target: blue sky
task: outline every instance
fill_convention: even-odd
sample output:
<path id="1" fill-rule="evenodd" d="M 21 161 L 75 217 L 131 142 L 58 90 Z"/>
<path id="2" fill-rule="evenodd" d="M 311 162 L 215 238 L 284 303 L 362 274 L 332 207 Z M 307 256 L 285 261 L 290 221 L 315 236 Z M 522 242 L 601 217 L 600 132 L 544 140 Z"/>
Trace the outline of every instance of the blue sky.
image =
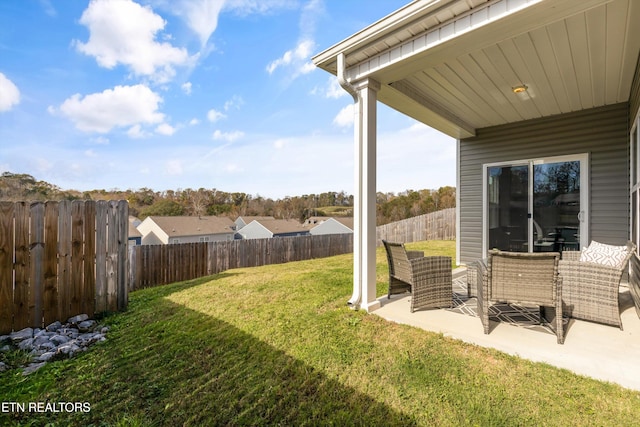
<path id="1" fill-rule="evenodd" d="M 350 111 L 352 100 L 326 71 L 314 68 L 309 58 L 406 4 L 401 0 L 63 0 L 0 0 L 0 172 L 26 173 L 69 190 L 150 188 L 156 191 L 203 187 L 275 198 L 341 190 L 353 195 L 353 117 Z M 455 140 L 379 104 L 377 191 L 390 192 L 455 185 Z"/>

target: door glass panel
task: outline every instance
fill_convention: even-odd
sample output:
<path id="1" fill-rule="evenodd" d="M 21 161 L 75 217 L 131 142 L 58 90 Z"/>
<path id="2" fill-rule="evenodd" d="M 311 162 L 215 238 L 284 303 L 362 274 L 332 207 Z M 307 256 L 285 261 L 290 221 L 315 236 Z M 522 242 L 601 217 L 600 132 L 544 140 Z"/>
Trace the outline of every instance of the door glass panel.
<path id="1" fill-rule="evenodd" d="M 581 212 L 580 199 L 580 161 L 567 161 L 552 163 L 534 164 L 533 169 L 533 239 L 535 252 L 549 251 L 580 250 L 580 216 Z"/>
<path id="2" fill-rule="evenodd" d="M 489 249 L 498 249 L 507 251 L 526 252 L 528 239 L 528 224 L 527 220 L 529 197 L 528 179 L 529 169 L 528 165 L 518 165 L 516 166 L 499 166 L 489 167 L 487 180 L 488 186 L 487 190 L 488 206 L 488 231 Z"/>

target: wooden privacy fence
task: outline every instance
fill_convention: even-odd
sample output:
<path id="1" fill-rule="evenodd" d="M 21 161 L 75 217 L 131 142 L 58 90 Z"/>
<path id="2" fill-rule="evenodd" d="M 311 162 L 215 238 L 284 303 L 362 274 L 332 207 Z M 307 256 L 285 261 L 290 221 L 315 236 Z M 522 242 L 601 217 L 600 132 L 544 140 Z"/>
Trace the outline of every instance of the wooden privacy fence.
<path id="1" fill-rule="evenodd" d="M 230 269 L 244 267 L 251 267 L 339 255 L 353 252 L 353 234 L 334 234 L 328 235 L 288 237 L 263 239 L 254 239 L 214 242 L 161 245 L 142 245 L 131 247 L 129 251 L 130 290 L 132 290 L 196 278 L 218 273 Z"/>
<path id="2" fill-rule="evenodd" d="M 125 308 L 127 303 L 127 255 L 128 205 L 126 201 L 61 201 L 57 202 L 0 202 L 0 334 L 28 327 L 43 327 L 57 320 L 63 321 L 72 316 L 83 313 L 91 316 L 99 312 L 116 310 Z"/>
<path id="3" fill-rule="evenodd" d="M 384 240 L 395 242 L 413 242 L 431 240 L 455 240 L 456 236 L 456 221 L 455 208 L 450 208 L 438 211 L 403 220 L 384 225 L 378 226 L 376 232 L 377 236 L 377 245 L 382 245 L 381 241 Z"/>

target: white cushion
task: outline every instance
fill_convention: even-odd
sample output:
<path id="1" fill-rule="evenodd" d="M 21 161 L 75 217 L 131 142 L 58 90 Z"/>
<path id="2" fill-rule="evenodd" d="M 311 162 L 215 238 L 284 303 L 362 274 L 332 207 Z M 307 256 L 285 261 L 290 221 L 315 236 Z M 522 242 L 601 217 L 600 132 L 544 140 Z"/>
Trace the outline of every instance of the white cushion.
<path id="1" fill-rule="evenodd" d="M 592 241 L 588 248 L 584 249 L 581 254 L 580 261 L 595 263 L 620 269 L 624 267 L 624 262 L 627 255 L 628 251 L 626 246 L 616 246 L 604 244 L 594 241 Z"/>

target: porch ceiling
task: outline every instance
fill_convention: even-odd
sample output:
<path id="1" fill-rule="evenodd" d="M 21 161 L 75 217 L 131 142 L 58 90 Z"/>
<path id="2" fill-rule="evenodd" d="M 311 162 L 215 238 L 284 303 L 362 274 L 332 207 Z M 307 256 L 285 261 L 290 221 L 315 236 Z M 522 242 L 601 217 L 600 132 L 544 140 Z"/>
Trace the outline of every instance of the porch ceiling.
<path id="1" fill-rule="evenodd" d="M 633 0 L 466 0 L 434 1 L 418 0 L 313 58 L 316 65 L 336 75 L 336 54 L 345 52 L 347 78 L 353 82 L 365 78 L 372 78 L 383 84 L 377 97 L 380 101 L 455 138 L 471 137 L 480 128 L 565 113 L 628 101 L 640 49 L 640 2 Z M 527 91 L 516 94 L 512 88 L 526 84 Z"/>

